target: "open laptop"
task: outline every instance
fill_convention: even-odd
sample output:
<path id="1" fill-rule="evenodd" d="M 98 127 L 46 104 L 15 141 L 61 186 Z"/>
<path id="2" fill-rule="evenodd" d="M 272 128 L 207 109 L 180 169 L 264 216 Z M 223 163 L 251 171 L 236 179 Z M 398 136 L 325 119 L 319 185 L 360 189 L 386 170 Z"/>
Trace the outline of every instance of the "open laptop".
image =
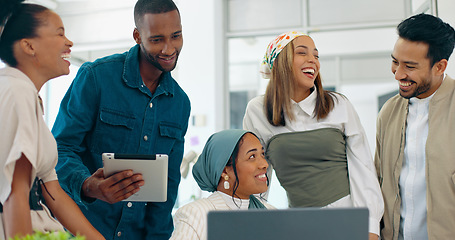
<path id="1" fill-rule="evenodd" d="M 144 180 L 144 184 L 139 191 L 123 201 L 161 202 L 165 202 L 167 198 L 168 170 L 168 155 L 164 154 L 143 155 L 139 154 L 125 154 L 103 153 L 102 156 L 104 172 L 105 178 L 117 172 L 129 169 L 133 170 L 133 173 L 141 173 Z"/>
<path id="2" fill-rule="evenodd" d="M 321 240 L 335 239 L 340 240 L 348 239 L 351 240 L 364 240 L 368 239 L 368 209 L 364 208 L 339 208 L 335 209 L 307 208 L 295 208 L 291 209 L 271 210 L 251 210 L 229 211 L 211 211 L 208 215 L 208 240 L 249 240 L 253 239 L 270 240 L 293 240 L 298 239 Z"/>

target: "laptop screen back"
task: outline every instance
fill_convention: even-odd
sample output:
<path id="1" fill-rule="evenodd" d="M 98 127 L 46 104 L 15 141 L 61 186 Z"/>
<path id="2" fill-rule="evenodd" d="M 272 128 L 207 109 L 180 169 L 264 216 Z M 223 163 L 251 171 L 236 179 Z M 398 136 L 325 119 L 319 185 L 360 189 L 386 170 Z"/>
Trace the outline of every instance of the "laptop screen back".
<path id="1" fill-rule="evenodd" d="M 368 210 L 365 208 L 342 208 L 334 209 L 306 208 L 295 208 L 293 209 L 271 210 L 215 211 L 209 212 L 208 217 L 208 240 L 249 240 L 253 239 L 270 240 L 304 239 L 317 240 L 338 239 L 361 240 L 368 239 Z"/>

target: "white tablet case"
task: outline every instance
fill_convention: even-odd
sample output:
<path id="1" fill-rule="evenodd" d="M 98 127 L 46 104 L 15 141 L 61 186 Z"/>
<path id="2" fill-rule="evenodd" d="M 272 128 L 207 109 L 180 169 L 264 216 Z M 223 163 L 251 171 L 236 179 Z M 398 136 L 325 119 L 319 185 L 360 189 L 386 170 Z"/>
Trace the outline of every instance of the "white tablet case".
<path id="1" fill-rule="evenodd" d="M 149 155 L 125 154 L 103 153 L 102 157 L 104 168 L 104 175 L 107 177 L 117 172 L 130 169 L 135 173 L 141 173 L 145 182 L 140 191 L 122 201 L 160 202 L 165 202 L 167 198 L 168 168 L 168 155 L 163 154 Z"/>

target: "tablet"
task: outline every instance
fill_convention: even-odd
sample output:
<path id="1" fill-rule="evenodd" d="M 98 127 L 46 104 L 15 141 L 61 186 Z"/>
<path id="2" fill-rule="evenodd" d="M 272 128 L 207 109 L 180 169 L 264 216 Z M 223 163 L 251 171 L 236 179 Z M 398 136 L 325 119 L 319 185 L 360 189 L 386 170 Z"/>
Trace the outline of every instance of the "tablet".
<path id="1" fill-rule="evenodd" d="M 104 169 L 104 176 L 107 177 L 115 173 L 125 170 L 131 169 L 135 173 L 141 173 L 145 183 L 138 192 L 123 201 L 161 202 L 167 201 L 168 170 L 168 155 L 162 154 L 150 155 L 128 154 L 104 153 L 103 152 L 102 157 Z"/>

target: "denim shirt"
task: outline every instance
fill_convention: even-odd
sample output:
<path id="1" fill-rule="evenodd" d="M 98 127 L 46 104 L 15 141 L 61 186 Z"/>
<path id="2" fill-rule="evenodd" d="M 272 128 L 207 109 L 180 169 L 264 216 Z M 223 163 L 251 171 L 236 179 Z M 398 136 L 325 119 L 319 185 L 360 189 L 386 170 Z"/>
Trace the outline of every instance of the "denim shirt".
<path id="1" fill-rule="evenodd" d="M 128 52 L 109 56 L 82 65 L 61 103 L 60 109 L 52 130 L 58 144 L 59 160 L 56 168 L 61 187 L 73 198 L 92 225 L 102 233 L 106 239 L 169 239 L 173 230 L 172 216 L 171 212 L 176 200 L 180 177 L 180 165 L 183 157 L 184 139 L 187 130 L 190 111 L 190 102 L 186 94 L 168 72 L 163 72 L 160 78 L 160 83 L 153 95 L 143 82 L 139 70 L 139 46 L 135 45 Z M 103 167 L 101 154 L 107 152 L 149 154 L 169 154 L 168 173 L 168 193 L 166 202 L 134 202 L 122 201 L 112 205 L 99 199 L 89 203 L 81 195 L 83 182 L 99 168 Z"/>

